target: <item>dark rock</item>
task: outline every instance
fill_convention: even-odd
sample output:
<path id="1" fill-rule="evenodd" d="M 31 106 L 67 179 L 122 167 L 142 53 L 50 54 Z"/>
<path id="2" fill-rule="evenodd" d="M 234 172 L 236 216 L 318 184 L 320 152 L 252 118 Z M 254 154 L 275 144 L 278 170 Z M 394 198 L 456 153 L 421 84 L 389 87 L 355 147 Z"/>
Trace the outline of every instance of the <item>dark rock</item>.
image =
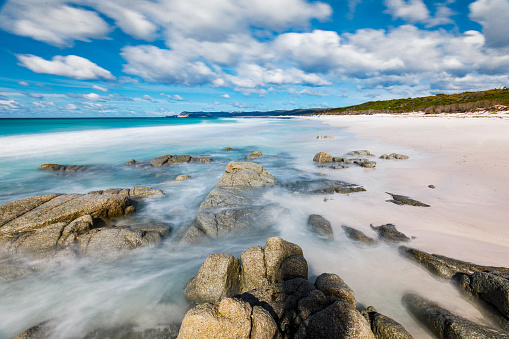
<path id="1" fill-rule="evenodd" d="M 430 184 L 429 186 L 428 184 L 428 188 L 435 189 L 436 188 L 435 185 Z"/>
<path id="2" fill-rule="evenodd" d="M 384 241 L 389 243 L 408 242 L 410 241 L 410 238 L 409 238 L 404 234 L 396 229 L 395 225 L 391 224 L 385 224 L 387 225 L 376 226 L 370 225 L 371 228 L 377 233 L 379 238 Z"/>
<path id="3" fill-rule="evenodd" d="M 509 273 L 509 268 L 501 267 L 484 266 L 454 259 L 439 255 L 428 253 L 414 249 L 401 246 L 399 249 L 400 254 L 407 258 L 419 263 L 431 273 L 440 277 L 448 279 L 452 278 L 456 273 L 462 273 L 471 274 L 478 271 L 495 271 Z"/>
<path id="4" fill-rule="evenodd" d="M 210 162 L 212 158 L 204 157 L 193 157 L 190 155 L 167 155 L 160 156 L 152 159 L 150 163 L 152 167 L 157 167 L 168 166 L 174 164 L 181 163 L 198 162 Z"/>
<path id="5" fill-rule="evenodd" d="M 391 160 L 405 160 L 409 159 L 409 157 L 405 155 L 394 153 L 392 153 L 388 155 L 386 154 L 382 154 L 384 155 L 380 156 L 380 159 Z"/>
<path id="6" fill-rule="evenodd" d="M 374 168 L 376 167 L 376 163 L 375 161 L 371 161 L 367 159 L 351 159 L 352 162 L 362 167 L 367 168 Z"/>
<path id="7" fill-rule="evenodd" d="M 52 325 L 53 325 L 51 321 L 48 321 L 41 323 L 30 328 L 16 336 L 14 339 L 50 339 L 52 336 Z"/>
<path id="8" fill-rule="evenodd" d="M 316 154 L 313 159 L 314 162 L 323 163 L 327 163 L 332 162 L 332 155 L 329 154 L 324 152 L 320 152 Z"/>
<path id="9" fill-rule="evenodd" d="M 371 246 L 377 245 L 379 243 L 374 239 L 370 238 L 360 231 L 356 229 L 343 225 L 342 228 L 349 239 L 361 244 Z"/>
<path id="10" fill-rule="evenodd" d="M 334 236 L 333 235 L 333 231 L 330 222 L 322 216 L 317 214 L 313 214 L 311 215 L 310 215 L 307 222 L 308 226 L 312 231 L 316 233 L 321 237 L 328 240 L 333 240 Z"/>
<path id="11" fill-rule="evenodd" d="M 371 306 L 361 311 L 361 313 L 366 319 L 370 323 L 371 329 L 377 339 L 411 339 L 413 338 L 406 330 L 402 325 L 395 321 L 391 318 L 377 312 L 374 307 Z"/>
<path id="12" fill-rule="evenodd" d="M 125 165 L 130 165 L 128 166 L 136 165 L 136 161 L 135 159 L 131 159 L 131 160 L 125 163 Z"/>
<path id="13" fill-rule="evenodd" d="M 414 294 L 405 294 L 402 299 L 402 303 L 413 316 L 423 325 L 439 338 L 503 338 L 509 338 L 508 334 L 489 327 L 480 325 L 471 321 L 453 314 L 445 309 L 430 301 L 424 298 Z"/>
<path id="14" fill-rule="evenodd" d="M 388 192 L 385 192 L 393 197 L 392 198 L 391 200 L 386 200 L 387 202 L 391 202 L 398 205 L 407 205 L 423 207 L 430 207 L 430 205 L 426 204 L 410 198 L 406 196 L 393 194 Z"/>
<path id="15" fill-rule="evenodd" d="M 507 331 L 509 331 L 509 273 L 503 273 L 495 271 L 486 272 L 478 271 L 472 274 L 458 273 L 452 278 L 456 283 L 457 287 L 471 299 L 475 300 L 481 307 L 484 314 L 494 320 L 496 324 Z"/>
<path id="16" fill-rule="evenodd" d="M 339 276 L 335 274 L 323 273 L 316 278 L 315 284 L 316 288 L 326 295 L 339 297 L 338 298 L 349 303 L 355 308 L 356 304 L 355 296 L 353 291 Z"/>

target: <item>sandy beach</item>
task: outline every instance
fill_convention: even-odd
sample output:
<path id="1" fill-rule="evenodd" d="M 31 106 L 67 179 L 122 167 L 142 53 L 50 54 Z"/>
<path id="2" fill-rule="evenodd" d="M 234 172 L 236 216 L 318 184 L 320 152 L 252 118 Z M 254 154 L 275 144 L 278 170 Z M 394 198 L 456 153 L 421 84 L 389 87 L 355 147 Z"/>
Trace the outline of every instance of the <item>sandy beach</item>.
<path id="1" fill-rule="evenodd" d="M 396 116 L 392 115 L 376 115 L 372 116 L 322 116 L 314 119 L 341 128 L 373 141 L 370 150 L 376 154 L 388 150 L 387 144 L 394 145 L 393 150 L 410 153 L 413 162 L 411 166 L 395 166 L 375 169 L 369 173 L 369 183 L 363 183 L 373 188 L 371 195 L 378 196 L 386 191 L 406 195 L 432 205 L 427 209 L 406 208 L 399 206 L 390 206 L 382 200 L 369 201 L 371 211 L 376 210 L 380 222 L 393 222 L 405 232 L 416 237 L 414 246 L 423 250 L 477 263 L 495 265 L 506 265 L 509 260 L 509 230 L 507 226 L 509 199 L 509 120 L 505 118 L 489 118 L 448 116 L 430 117 L 411 115 Z M 430 189 L 427 185 L 434 185 L 436 189 Z"/>

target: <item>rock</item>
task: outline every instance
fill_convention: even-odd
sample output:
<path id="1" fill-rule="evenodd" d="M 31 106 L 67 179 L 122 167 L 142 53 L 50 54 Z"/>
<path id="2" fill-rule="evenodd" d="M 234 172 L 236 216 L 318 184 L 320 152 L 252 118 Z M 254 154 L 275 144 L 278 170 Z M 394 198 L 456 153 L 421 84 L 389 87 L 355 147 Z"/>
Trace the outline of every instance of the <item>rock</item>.
<path id="1" fill-rule="evenodd" d="M 348 238 L 356 242 L 364 245 L 373 246 L 377 245 L 379 243 L 374 239 L 370 238 L 360 231 L 356 229 L 343 225 L 342 224 L 342 229 L 343 229 Z"/>
<path id="2" fill-rule="evenodd" d="M 175 181 L 184 181 L 189 179 L 192 177 L 189 175 L 178 175 L 175 179 Z"/>
<path id="3" fill-rule="evenodd" d="M 334 239 L 333 232 L 330 222 L 322 216 L 317 214 L 313 214 L 309 216 L 307 224 L 310 229 L 321 237 L 328 240 L 332 240 Z"/>
<path id="4" fill-rule="evenodd" d="M 113 328 L 98 329 L 91 332 L 87 333 L 83 339 L 101 339 L 105 338 L 112 339 L 172 339 L 177 338 L 180 325 L 178 324 L 162 324 L 147 328 L 141 327 L 131 324 L 125 325 Z"/>
<path id="5" fill-rule="evenodd" d="M 235 150 L 233 148 L 229 147 L 225 147 L 224 150 L 226 151 L 230 151 Z"/>
<path id="6" fill-rule="evenodd" d="M 452 277 L 458 288 L 470 298 L 478 302 L 487 316 L 491 318 L 503 329 L 509 331 L 509 273 L 503 273 L 496 271 L 484 272 L 478 271 L 471 274 L 459 273 Z"/>
<path id="7" fill-rule="evenodd" d="M 197 306 L 187 312 L 182 322 L 178 337 L 179 339 L 218 338 L 233 339 L 250 338 L 252 308 L 248 303 L 238 299 L 230 298 L 225 298 L 220 303 L 216 304 L 205 303 Z"/>
<path id="8" fill-rule="evenodd" d="M 333 136 L 325 135 L 321 136 L 323 135 L 319 135 L 315 138 L 318 139 L 332 139 L 335 137 Z"/>
<path id="9" fill-rule="evenodd" d="M 398 205 L 407 205 L 423 207 L 430 207 L 430 205 L 421 202 L 410 198 L 406 196 L 393 194 L 388 192 L 385 192 L 393 197 L 392 198 L 391 200 L 386 200 L 387 202 L 391 202 Z"/>
<path id="10" fill-rule="evenodd" d="M 203 232 L 207 236 L 211 238 L 216 238 L 245 229 L 248 229 L 250 225 L 259 220 L 263 214 L 263 210 L 251 208 L 247 208 L 243 209 L 226 209 L 222 210 L 216 214 L 209 212 L 202 212 L 198 214 L 196 221 L 196 228 Z"/>
<path id="11" fill-rule="evenodd" d="M 200 303 L 207 302 L 213 303 L 221 300 L 226 297 L 230 297 L 239 293 L 240 289 L 240 282 L 239 278 L 240 272 L 240 264 L 239 260 L 231 255 L 225 254 L 212 254 L 207 257 L 205 261 L 201 266 L 197 275 L 190 279 L 184 288 L 184 294 L 187 299 Z"/>
<path id="12" fill-rule="evenodd" d="M 402 303 L 413 316 L 423 325 L 439 338 L 500 338 L 509 338 L 509 335 L 492 328 L 478 324 L 453 314 L 445 309 L 430 301 L 424 298 L 414 294 L 405 294 L 402 299 Z"/>
<path id="13" fill-rule="evenodd" d="M 404 234 L 400 232 L 396 229 L 395 225 L 391 224 L 384 224 L 386 225 L 376 226 L 370 225 L 371 228 L 377 233 L 379 238 L 384 241 L 390 243 L 409 242 L 411 239 Z"/>
<path id="14" fill-rule="evenodd" d="M 190 155 L 170 155 L 166 154 L 166 155 L 161 156 L 151 159 L 150 163 L 152 167 L 158 167 L 167 166 L 178 163 L 183 163 L 196 162 L 198 161 L 202 163 L 211 161 L 211 158 L 205 157 L 193 157 Z"/>
<path id="15" fill-rule="evenodd" d="M 347 158 L 339 157 L 332 157 L 332 161 L 335 162 L 343 162 L 348 164 L 351 163 Z"/>
<path id="16" fill-rule="evenodd" d="M 52 325 L 50 321 L 46 321 L 46 322 L 41 323 L 30 328 L 21 333 L 14 338 L 15 339 L 48 339 L 52 337 Z"/>
<path id="17" fill-rule="evenodd" d="M 251 318 L 252 318 L 251 329 L 251 339 L 264 339 L 269 338 L 276 339 L 280 339 L 281 335 L 276 322 L 272 317 L 268 311 L 263 308 L 259 306 L 253 306 Z"/>
<path id="18" fill-rule="evenodd" d="M 339 297 L 338 298 L 351 304 L 355 309 L 356 305 L 355 295 L 353 291 L 339 276 L 335 274 L 323 273 L 316 278 L 315 284 L 316 288 L 322 292 L 326 295 Z"/>
<path id="19" fill-rule="evenodd" d="M 308 318 L 301 324 L 295 337 L 296 339 L 313 338 L 327 338 L 376 339 L 367 321 L 350 303 L 340 300 L 338 300 L 323 310 L 314 314 Z"/>
<path id="20" fill-rule="evenodd" d="M 250 162 L 236 162 L 232 161 L 225 167 L 225 172 L 219 181 L 216 187 L 245 187 L 268 186 L 272 186 L 276 184 L 276 179 L 265 170 L 261 165 Z"/>
<path id="21" fill-rule="evenodd" d="M 374 161 L 370 161 L 367 159 L 351 159 L 352 162 L 362 167 L 367 168 L 375 168 L 376 166 L 376 162 Z"/>
<path id="22" fill-rule="evenodd" d="M 43 164 L 39 166 L 39 170 L 55 171 L 66 172 L 77 172 L 85 170 L 90 168 L 89 166 L 77 165 L 70 165 L 50 164 Z"/>
<path id="23" fill-rule="evenodd" d="M 370 151 L 366 150 L 355 150 L 357 151 L 352 151 L 348 153 L 347 154 L 347 155 L 356 156 L 375 156 Z"/>
<path id="24" fill-rule="evenodd" d="M 329 154 L 324 152 L 320 152 L 316 154 L 313 159 L 314 162 L 323 163 L 327 163 L 332 162 L 332 155 Z"/>
<path id="25" fill-rule="evenodd" d="M 112 188 L 104 190 L 92 191 L 87 194 L 102 195 L 119 195 L 126 196 L 132 199 L 138 199 L 150 196 L 160 196 L 165 194 L 161 191 L 163 190 L 149 188 L 149 187 L 140 186 L 136 186 L 130 189 L 116 188 Z"/>
<path id="26" fill-rule="evenodd" d="M 259 246 L 252 246 L 242 252 L 240 259 L 242 269 L 240 277 L 241 293 L 261 287 L 269 284 L 266 274 L 265 260 L 265 256 L 263 248 Z"/>
<path id="27" fill-rule="evenodd" d="M 435 189 L 436 188 L 435 185 L 430 184 L 429 186 L 428 184 L 428 188 Z"/>
<path id="28" fill-rule="evenodd" d="M 125 163 L 125 165 L 130 165 L 128 166 L 136 165 L 136 161 L 135 159 L 131 159 L 131 160 Z"/>
<path id="29" fill-rule="evenodd" d="M 335 194 L 333 193 L 346 194 L 366 191 L 366 189 L 360 186 L 343 182 L 337 181 L 325 181 L 320 185 L 312 184 L 307 186 L 311 186 L 302 192 L 304 193 L 321 194 Z"/>
<path id="30" fill-rule="evenodd" d="M 246 158 L 250 160 L 256 159 L 262 156 L 262 152 L 258 151 L 254 151 L 253 153 L 252 151 L 252 154 L 247 156 Z"/>
<path id="31" fill-rule="evenodd" d="M 405 155 L 394 153 L 392 153 L 388 155 L 386 154 L 382 154 L 384 155 L 380 156 L 380 159 L 391 160 L 404 160 L 409 159 L 409 157 Z"/>
<path id="32" fill-rule="evenodd" d="M 509 268 L 501 267 L 484 266 L 471 263 L 434 254 L 429 254 L 425 252 L 414 249 L 401 246 L 399 249 L 400 254 L 407 258 L 419 263 L 431 273 L 440 277 L 448 279 L 452 278 L 456 273 L 462 273 L 471 274 L 478 271 L 496 271 L 505 273 L 509 273 Z"/>
<path id="33" fill-rule="evenodd" d="M 272 237 L 267 239 L 267 241 L 264 247 L 264 254 L 267 280 L 271 283 L 276 283 L 284 281 L 284 278 L 282 272 L 282 268 L 285 264 L 286 259 L 292 256 L 300 256 L 304 262 L 305 261 L 302 250 L 300 246 L 284 240 L 279 237 Z M 301 277 L 307 279 L 307 262 L 306 264 L 306 271 Z"/>
<path id="34" fill-rule="evenodd" d="M 361 313 L 366 319 L 370 323 L 371 329 L 377 339 L 411 339 L 413 338 L 406 330 L 402 325 L 390 318 L 382 314 L 378 313 L 374 307 L 371 306 L 361 311 Z"/>
<path id="35" fill-rule="evenodd" d="M 235 187 L 219 188 L 217 187 L 211 190 L 211 191 L 200 206 L 200 209 L 208 209 L 222 207 L 227 207 L 232 208 L 241 207 L 252 203 L 251 195 L 246 195 L 245 189 L 241 187 Z"/>

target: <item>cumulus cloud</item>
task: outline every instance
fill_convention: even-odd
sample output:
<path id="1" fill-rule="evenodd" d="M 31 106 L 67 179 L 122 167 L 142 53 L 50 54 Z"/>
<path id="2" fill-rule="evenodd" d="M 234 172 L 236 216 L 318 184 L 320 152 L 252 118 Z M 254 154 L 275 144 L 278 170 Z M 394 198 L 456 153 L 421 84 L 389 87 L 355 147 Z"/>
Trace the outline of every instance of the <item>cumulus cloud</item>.
<path id="1" fill-rule="evenodd" d="M 92 38 L 103 38 L 108 33 L 110 29 L 107 23 L 101 18 L 97 12 L 81 8 L 71 5 L 69 1 L 49 0 L 51 1 L 27 0 L 21 1 L 9 1 L 4 5 L 0 14 L 0 27 L 5 30 L 15 34 L 28 37 L 54 45 L 61 46 L 70 46 L 75 40 L 88 41 Z"/>
<path id="2" fill-rule="evenodd" d="M 156 100 L 150 96 L 148 95 L 143 95 L 142 98 L 144 100 L 149 101 L 153 103 L 157 101 Z"/>
<path id="3" fill-rule="evenodd" d="M 21 104 L 17 102 L 12 99 L 7 99 L 9 100 L 0 100 L 0 109 L 21 109 L 25 107 Z"/>
<path id="4" fill-rule="evenodd" d="M 87 59 L 75 55 L 61 56 L 54 56 L 51 61 L 42 58 L 34 55 L 17 55 L 20 65 L 29 69 L 36 73 L 48 74 L 62 76 L 80 80 L 95 80 L 99 79 L 114 80 L 115 78 L 110 72 Z"/>
<path id="5" fill-rule="evenodd" d="M 22 86 L 27 87 L 29 86 L 29 83 L 25 81 L 18 81 L 18 84 Z"/>
<path id="6" fill-rule="evenodd" d="M 93 85 L 92 88 L 95 90 L 100 91 L 106 93 L 104 92 L 108 92 L 108 89 L 105 88 L 97 85 Z"/>
<path id="7" fill-rule="evenodd" d="M 173 95 L 173 96 L 168 94 L 162 93 L 159 94 L 162 96 L 164 96 L 168 98 L 169 99 L 179 101 L 186 101 L 186 99 L 181 96 L 177 94 Z"/>
<path id="8" fill-rule="evenodd" d="M 103 96 L 96 94 L 97 93 L 81 94 L 67 93 L 66 96 L 75 99 L 80 99 L 95 102 L 117 101 L 133 101 L 133 99 L 116 93 Z"/>
<path id="9" fill-rule="evenodd" d="M 230 98 L 230 95 L 228 94 L 224 94 L 220 96 L 223 98 L 228 99 Z"/>
<path id="10" fill-rule="evenodd" d="M 387 7 L 386 13 L 390 14 L 394 19 L 402 19 L 409 22 L 424 22 L 429 19 L 430 13 L 427 7 L 422 0 L 385 0 L 384 2 Z"/>
<path id="11" fill-rule="evenodd" d="M 470 4 L 470 19 L 480 23 L 483 27 L 483 32 L 486 38 L 486 42 L 487 46 L 497 48 L 509 46 L 509 0 L 478 0 Z"/>

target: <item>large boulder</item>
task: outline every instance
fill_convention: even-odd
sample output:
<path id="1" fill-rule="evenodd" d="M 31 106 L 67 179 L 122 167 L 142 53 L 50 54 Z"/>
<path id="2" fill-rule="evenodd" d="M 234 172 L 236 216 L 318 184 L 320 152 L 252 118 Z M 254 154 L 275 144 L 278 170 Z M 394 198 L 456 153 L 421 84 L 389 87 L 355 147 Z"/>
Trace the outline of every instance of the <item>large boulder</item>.
<path id="1" fill-rule="evenodd" d="M 402 303 L 408 310 L 418 321 L 439 338 L 476 338 L 497 339 L 509 338 L 509 334 L 500 331 L 486 326 L 480 325 L 469 320 L 456 315 L 428 300 L 415 294 L 405 294 L 402 299 Z"/>
<path id="2" fill-rule="evenodd" d="M 478 271 L 496 271 L 505 273 L 509 273 L 509 268 L 488 266 L 479 265 L 435 254 L 431 254 L 418 250 L 401 246 L 399 249 L 400 254 L 407 258 L 420 264 L 431 273 L 440 277 L 447 279 L 451 278 L 458 273 L 464 273 L 471 274 Z"/>
<path id="3" fill-rule="evenodd" d="M 230 297 L 239 293 L 240 289 L 239 273 L 240 269 L 240 264 L 239 260 L 231 255 L 225 254 L 213 254 L 208 256 L 200 268 L 197 275 L 190 279 L 184 288 L 184 294 L 187 299 L 200 303 L 207 302 L 217 302 L 226 297 Z"/>
<path id="4" fill-rule="evenodd" d="M 377 312 L 374 307 L 371 306 L 361 311 L 361 313 L 366 319 L 370 323 L 371 329 L 377 339 L 412 339 L 413 337 L 406 330 L 403 326 L 391 318 Z"/>
<path id="5" fill-rule="evenodd" d="M 217 184 L 217 187 L 247 187 L 268 186 L 272 186 L 276 184 L 276 179 L 271 175 L 259 164 L 248 162 L 237 162 L 231 161 L 226 167 L 223 175 Z"/>
<path id="6" fill-rule="evenodd" d="M 333 161 L 333 158 L 331 154 L 324 152 L 320 152 L 316 154 L 313 159 L 314 162 L 323 163 L 328 163 Z"/>
<path id="7" fill-rule="evenodd" d="M 408 242 L 412 239 L 409 238 L 403 233 L 397 230 L 395 225 L 391 224 L 384 224 L 386 225 L 376 226 L 370 225 L 371 228 L 377 233 L 379 238 L 384 241 L 390 243 Z"/>
<path id="8" fill-rule="evenodd" d="M 311 214 L 308 219 L 307 223 L 309 228 L 321 237 L 328 240 L 333 240 L 334 238 L 333 232 L 331 224 L 327 219 L 320 215 L 315 214 Z"/>
<path id="9" fill-rule="evenodd" d="M 367 236 L 362 232 L 354 228 L 344 225 L 342 225 L 342 228 L 349 239 L 359 244 L 370 246 L 374 246 L 378 244 L 378 242 L 374 239 Z"/>
<path id="10" fill-rule="evenodd" d="M 342 300 L 350 303 L 354 307 L 356 307 L 356 303 L 355 296 L 353 291 L 338 275 L 334 274 L 327 273 L 323 273 L 316 278 L 315 284 L 316 288 L 322 292 L 326 295 L 335 296 Z"/>

